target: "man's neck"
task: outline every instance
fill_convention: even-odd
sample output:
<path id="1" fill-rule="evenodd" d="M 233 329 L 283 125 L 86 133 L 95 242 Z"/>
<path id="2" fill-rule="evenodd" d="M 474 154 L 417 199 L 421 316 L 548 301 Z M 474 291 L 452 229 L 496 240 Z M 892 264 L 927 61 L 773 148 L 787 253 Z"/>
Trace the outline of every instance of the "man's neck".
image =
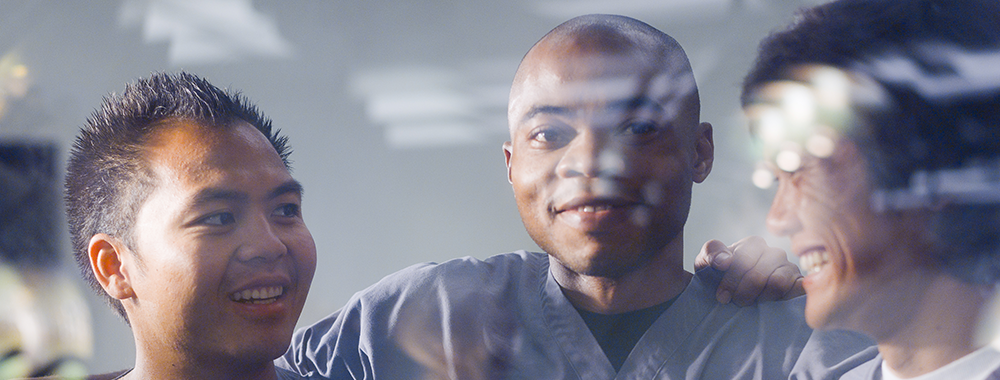
<path id="1" fill-rule="evenodd" d="M 693 275 L 683 269 L 683 257 L 681 252 L 661 252 L 642 266 L 615 278 L 592 276 L 576 273 L 564 266 L 551 256 L 549 257 L 551 269 L 554 277 L 569 301 L 577 307 L 589 311 L 604 314 L 615 314 L 647 308 L 667 301 L 679 295 L 686 287 Z"/>
<path id="2" fill-rule="evenodd" d="M 238 379 L 257 380 L 278 380 L 272 360 L 257 365 L 219 363 L 223 360 L 205 360 L 205 358 L 195 358 L 169 350 L 160 350 L 156 354 L 149 350 L 141 349 L 138 341 L 135 367 L 123 379 L 128 380 L 163 379 L 213 379 L 234 380 Z"/>
<path id="3" fill-rule="evenodd" d="M 899 326 L 885 330 L 875 337 L 886 364 L 898 375 L 906 377 L 913 377 L 927 373 L 944 366 L 972 352 L 988 343 L 977 338 L 976 334 L 982 318 L 985 307 L 990 304 L 994 293 L 991 287 L 978 286 L 969 284 L 943 273 L 926 277 L 919 289 L 909 289 L 913 292 L 922 293 L 922 297 L 914 301 L 918 303 L 916 308 L 899 308 L 909 310 L 907 316 L 898 316 Z M 884 305 L 891 309 L 893 305 Z"/>

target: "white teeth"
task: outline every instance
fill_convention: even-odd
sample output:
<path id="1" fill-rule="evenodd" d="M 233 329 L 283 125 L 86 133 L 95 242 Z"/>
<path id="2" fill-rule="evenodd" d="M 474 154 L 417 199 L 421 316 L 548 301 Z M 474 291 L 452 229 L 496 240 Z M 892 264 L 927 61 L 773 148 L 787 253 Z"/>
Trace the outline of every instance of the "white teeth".
<path id="1" fill-rule="evenodd" d="M 800 257 L 799 260 L 800 265 L 807 274 L 817 273 L 827 264 L 829 263 L 829 255 L 826 251 L 820 250 L 815 250 L 807 253 Z"/>
<path id="2" fill-rule="evenodd" d="M 590 213 L 609 210 L 611 209 L 611 206 L 607 205 L 601 205 L 595 206 L 591 205 L 587 205 L 585 206 L 581 206 L 576 209 L 581 212 Z"/>
<path id="3" fill-rule="evenodd" d="M 283 287 L 279 286 L 273 286 L 269 287 L 265 287 L 245 290 L 231 294 L 231 298 L 233 301 L 259 304 L 274 302 L 277 297 L 283 294 Z"/>

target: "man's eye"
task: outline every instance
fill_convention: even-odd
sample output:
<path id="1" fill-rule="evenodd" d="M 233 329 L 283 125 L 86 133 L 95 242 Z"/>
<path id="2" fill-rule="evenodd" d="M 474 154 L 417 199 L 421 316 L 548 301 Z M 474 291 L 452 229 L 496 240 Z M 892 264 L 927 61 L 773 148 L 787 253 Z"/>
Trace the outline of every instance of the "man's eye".
<path id="1" fill-rule="evenodd" d="M 549 127 L 547 128 L 541 128 L 533 132 L 529 136 L 529 140 L 536 144 L 551 148 L 556 148 L 565 145 L 572 137 L 572 133 L 565 128 L 555 128 Z"/>
<path id="2" fill-rule="evenodd" d="M 654 122 L 648 121 L 634 121 L 626 124 L 623 129 L 623 134 L 634 135 L 644 135 L 654 133 L 658 130 L 657 126 Z"/>
<path id="3" fill-rule="evenodd" d="M 232 213 L 224 212 L 211 215 L 204 218 L 201 221 L 202 224 L 214 226 L 221 226 L 230 224 L 235 222 L 235 217 Z"/>
<path id="4" fill-rule="evenodd" d="M 559 132 L 552 130 L 541 130 L 534 134 L 531 139 L 538 142 L 546 143 L 550 143 L 559 140 Z"/>
<path id="5" fill-rule="evenodd" d="M 274 215 L 282 217 L 296 217 L 300 215 L 300 209 L 299 205 L 295 204 L 287 204 L 279 207 L 274 211 Z"/>

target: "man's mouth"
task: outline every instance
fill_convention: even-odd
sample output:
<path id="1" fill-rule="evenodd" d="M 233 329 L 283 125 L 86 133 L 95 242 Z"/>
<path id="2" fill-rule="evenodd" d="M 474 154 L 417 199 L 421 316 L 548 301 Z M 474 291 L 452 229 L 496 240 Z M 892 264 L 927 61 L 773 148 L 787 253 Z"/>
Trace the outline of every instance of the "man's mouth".
<path id="1" fill-rule="evenodd" d="M 230 295 L 231 300 L 242 303 L 259 304 L 267 304 L 275 302 L 279 297 L 283 295 L 285 290 L 283 286 L 266 286 L 264 287 L 252 288 L 236 292 Z"/>
<path id="2" fill-rule="evenodd" d="M 628 200 L 619 198 L 577 198 L 564 203 L 553 210 L 557 213 L 568 212 L 597 213 L 626 207 L 634 203 Z"/>
<path id="3" fill-rule="evenodd" d="M 614 206 L 607 204 L 602 204 L 600 205 L 587 205 L 576 207 L 575 211 L 587 213 L 592 213 L 611 210 Z"/>
<path id="4" fill-rule="evenodd" d="M 807 274 L 812 274 L 821 271 L 825 265 L 829 264 L 830 260 L 829 255 L 825 249 L 812 249 L 800 255 L 799 260 L 800 265 Z"/>

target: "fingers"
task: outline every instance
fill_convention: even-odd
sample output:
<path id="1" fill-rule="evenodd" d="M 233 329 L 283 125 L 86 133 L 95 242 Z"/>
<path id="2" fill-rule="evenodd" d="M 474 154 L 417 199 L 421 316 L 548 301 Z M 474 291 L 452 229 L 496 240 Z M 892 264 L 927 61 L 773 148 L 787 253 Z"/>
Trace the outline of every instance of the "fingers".
<path id="1" fill-rule="evenodd" d="M 760 254 L 758 260 L 747 274 L 743 276 L 739 285 L 734 292 L 734 302 L 741 306 L 751 304 L 755 301 L 771 301 L 779 299 L 793 286 L 796 279 L 801 276 L 797 268 L 788 260 L 784 250 L 767 246 L 760 238 L 752 240 L 744 240 L 747 244 L 744 248 Z"/>
<path id="2" fill-rule="evenodd" d="M 756 267 L 767 246 L 760 237 L 751 237 L 741 240 L 728 248 L 732 254 L 727 268 L 717 290 L 717 299 L 722 303 L 734 302 L 738 305 L 743 306 L 753 303 L 767 282 L 770 271 L 763 272 Z"/>
<path id="3" fill-rule="evenodd" d="M 781 298 L 782 300 L 786 300 L 794 298 L 805 295 L 806 293 L 803 286 L 803 279 L 804 277 L 798 267 L 794 267 L 795 273 L 797 277 L 792 286 Z"/>
<path id="4" fill-rule="evenodd" d="M 701 250 L 695 260 L 694 266 L 696 271 L 710 266 L 724 273 L 723 282 L 726 276 L 736 276 L 729 273 L 733 255 L 729 247 L 720 241 L 716 240 L 710 240 L 704 244 Z M 730 302 L 732 292 L 734 288 L 731 284 L 729 287 L 723 286 L 721 281 L 716 293 L 718 302 L 725 304 Z M 735 280 L 731 279 L 728 281 L 732 282 Z"/>
<path id="5" fill-rule="evenodd" d="M 704 244 L 701 250 L 697 256 L 694 263 L 695 271 L 711 266 L 721 271 L 728 270 L 732 255 L 730 249 L 723 242 L 716 240 L 710 240 Z"/>
<path id="6" fill-rule="evenodd" d="M 746 306 L 757 302 L 790 299 L 804 294 L 801 282 L 802 275 L 798 267 L 789 261 L 785 252 L 779 248 L 769 247 L 761 237 L 748 237 L 728 247 L 716 240 L 709 241 L 702 248 L 695 261 L 695 269 L 700 269 L 710 266 L 723 273 L 716 292 L 717 301 L 724 304 L 732 302 L 740 306 Z"/>
<path id="7" fill-rule="evenodd" d="M 801 287 L 801 281 L 802 275 L 797 267 L 789 262 L 786 262 L 778 267 L 770 275 L 764 288 L 758 297 L 757 302 L 771 301 L 789 299 L 804 294 Z M 798 285 L 798 291 L 795 289 Z"/>
<path id="8" fill-rule="evenodd" d="M 728 301 L 743 307 L 758 302 L 790 299 L 805 294 L 801 284 L 802 275 L 798 267 L 789 261 L 785 252 L 781 249 L 768 246 L 762 238 L 756 237 L 752 237 L 741 240 L 729 248 L 733 253 L 729 266 L 717 290 L 717 299 L 723 303 Z"/>

